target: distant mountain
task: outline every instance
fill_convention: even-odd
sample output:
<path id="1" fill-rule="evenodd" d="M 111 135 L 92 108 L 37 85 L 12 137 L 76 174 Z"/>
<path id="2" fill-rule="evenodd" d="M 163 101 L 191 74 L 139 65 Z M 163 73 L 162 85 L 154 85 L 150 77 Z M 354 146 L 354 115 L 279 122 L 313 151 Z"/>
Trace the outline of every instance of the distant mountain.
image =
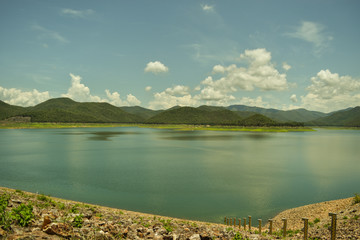
<path id="1" fill-rule="evenodd" d="M 86 102 L 82 103 L 76 102 L 68 98 L 57 98 L 48 100 L 33 107 L 23 108 L 20 112 L 6 113 L 7 117 L 17 115 L 28 117 L 31 117 L 31 122 L 84 122 L 113 123 L 123 123 L 142 122 L 143 118 L 133 114 L 128 113 L 115 106 L 108 104 L 110 103 Z"/>
<path id="2" fill-rule="evenodd" d="M 195 108 L 191 107 L 179 107 L 173 108 L 162 112 L 147 120 L 146 123 L 155 123 L 162 124 L 160 123 L 180 124 L 220 124 L 218 125 L 225 124 L 236 124 L 242 119 L 238 115 L 233 112 L 229 110 L 223 109 L 216 110 L 212 109 L 208 109 L 204 110 L 204 107 Z"/>
<path id="3" fill-rule="evenodd" d="M 356 127 L 360 127 L 360 106 L 357 106 L 357 107 L 344 110 L 341 110 L 333 113 L 328 116 L 320 118 L 316 120 L 305 123 L 308 125 L 323 126 L 337 126 Z"/>
<path id="4" fill-rule="evenodd" d="M 145 120 L 150 118 L 163 111 L 165 110 L 155 110 L 147 109 L 142 107 L 136 106 L 124 106 L 126 107 L 119 107 L 126 112 L 139 116 Z"/>
<path id="5" fill-rule="evenodd" d="M 273 109 L 269 109 L 257 107 L 251 107 L 243 105 L 232 105 L 226 108 L 232 111 L 249 112 L 251 112 L 258 113 L 268 117 L 276 121 L 283 122 L 306 122 L 311 121 L 317 119 L 321 117 L 325 117 L 326 115 L 325 113 L 313 111 L 309 111 L 305 109 L 298 109 L 285 111 L 281 110 Z"/>

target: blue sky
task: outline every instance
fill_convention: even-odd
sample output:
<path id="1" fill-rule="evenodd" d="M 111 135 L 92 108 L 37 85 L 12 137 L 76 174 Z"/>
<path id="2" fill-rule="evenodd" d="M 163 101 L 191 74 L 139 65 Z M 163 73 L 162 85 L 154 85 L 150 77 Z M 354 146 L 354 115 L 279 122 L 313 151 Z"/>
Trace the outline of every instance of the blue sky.
<path id="1" fill-rule="evenodd" d="M 314 0 L 308 1 L 267 0 L 243 1 L 164 1 L 87 1 L 48 1 L 42 0 L 15 1 L 5 0 L 0 2 L 0 99 L 13 105 L 32 106 L 50 98 L 69 97 L 77 101 L 104 101 L 119 106 L 139 105 L 146 108 L 163 109 L 178 105 L 187 106 L 214 105 L 225 106 L 237 104 L 288 110 L 298 108 L 327 112 L 360 105 L 360 13 L 360 2 L 355 0 L 349 1 Z"/>

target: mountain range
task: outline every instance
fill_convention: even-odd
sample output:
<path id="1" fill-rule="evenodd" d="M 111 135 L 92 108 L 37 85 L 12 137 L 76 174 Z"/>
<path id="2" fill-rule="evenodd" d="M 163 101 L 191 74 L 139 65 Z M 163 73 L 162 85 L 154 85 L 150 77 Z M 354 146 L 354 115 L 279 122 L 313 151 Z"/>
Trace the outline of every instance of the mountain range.
<path id="1" fill-rule="evenodd" d="M 315 126 L 335 126 L 360 127 L 360 106 L 346 109 L 330 113 L 325 113 L 303 109 L 298 109 L 285 111 L 281 110 L 247 106 L 243 105 L 232 105 L 227 107 L 209 106 L 204 105 L 196 108 L 192 107 L 184 107 L 176 106 L 166 110 L 152 110 L 137 106 L 131 107 L 117 107 L 108 103 L 88 102 L 77 102 L 67 98 L 57 98 L 51 99 L 32 107 L 21 107 L 8 104 L 0 100 L 0 120 L 4 120 L 14 117 L 30 117 L 32 122 L 75 122 L 118 123 L 184 124 L 236 125 L 249 126 L 300 126 L 304 125 Z"/>

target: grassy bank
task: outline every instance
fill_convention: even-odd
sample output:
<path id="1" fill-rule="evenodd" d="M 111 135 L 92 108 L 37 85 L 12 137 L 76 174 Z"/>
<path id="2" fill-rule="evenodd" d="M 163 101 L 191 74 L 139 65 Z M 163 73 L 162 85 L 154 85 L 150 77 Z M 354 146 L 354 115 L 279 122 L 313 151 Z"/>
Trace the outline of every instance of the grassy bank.
<path id="1" fill-rule="evenodd" d="M 315 131 L 314 129 L 307 127 L 252 127 L 230 126 L 220 126 L 198 125 L 174 124 L 132 124 L 110 123 L 59 123 L 37 122 L 0 122 L 0 129 L 39 129 L 62 128 L 89 128 L 112 127 L 139 127 L 146 128 L 169 129 L 183 131 L 207 130 L 208 131 L 234 131 L 257 132 L 296 132 Z"/>

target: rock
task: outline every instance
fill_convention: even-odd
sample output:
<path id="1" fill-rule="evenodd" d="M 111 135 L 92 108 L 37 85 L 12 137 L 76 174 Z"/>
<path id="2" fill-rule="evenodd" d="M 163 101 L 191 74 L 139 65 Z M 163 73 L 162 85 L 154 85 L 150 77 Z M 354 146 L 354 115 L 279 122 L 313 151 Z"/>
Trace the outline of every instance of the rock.
<path id="1" fill-rule="evenodd" d="M 47 216 L 45 216 L 43 222 L 41 229 L 43 230 L 46 226 L 50 224 L 51 222 L 50 218 Z"/>
<path id="2" fill-rule="evenodd" d="M 7 235 L 6 231 L 4 231 L 1 227 L 0 230 L 0 236 L 6 236 Z"/>
<path id="3" fill-rule="evenodd" d="M 48 225 L 42 230 L 48 234 L 52 235 L 56 235 L 67 238 L 71 237 L 72 228 L 69 224 L 59 223 L 52 223 Z"/>
<path id="4" fill-rule="evenodd" d="M 191 240 L 201 240 L 201 238 L 199 234 L 194 234 L 188 239 Z"/>

